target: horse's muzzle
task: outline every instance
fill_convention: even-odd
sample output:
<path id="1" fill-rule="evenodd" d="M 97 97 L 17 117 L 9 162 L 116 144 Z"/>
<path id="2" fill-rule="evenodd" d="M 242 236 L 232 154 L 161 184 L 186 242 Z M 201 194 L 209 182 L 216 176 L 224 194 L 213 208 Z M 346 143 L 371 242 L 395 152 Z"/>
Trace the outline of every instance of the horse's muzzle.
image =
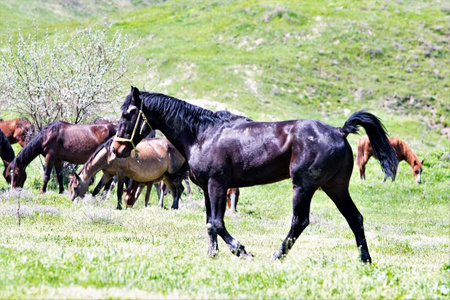
<path id="1" fill-rule="evenodd" d="M 117 157 L 121 158 L 130 156 L 131 152 L 131 147 L 128 146 L 129 143 L 125 143 L 114 141 L 111 146 L 113 152 Z"/>

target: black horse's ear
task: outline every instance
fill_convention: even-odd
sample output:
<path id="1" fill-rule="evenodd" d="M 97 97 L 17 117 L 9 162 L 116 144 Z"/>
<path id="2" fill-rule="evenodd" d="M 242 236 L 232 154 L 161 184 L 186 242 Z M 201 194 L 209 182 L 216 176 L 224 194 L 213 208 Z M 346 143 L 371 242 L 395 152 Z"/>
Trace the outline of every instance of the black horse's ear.
<path id="1" fill-rule="evenodd" d="M 132 89 L 132 96 L 136 106 L 139 106 L 140 104 L 140 92 L 138 88 L 134 87 Z"/>

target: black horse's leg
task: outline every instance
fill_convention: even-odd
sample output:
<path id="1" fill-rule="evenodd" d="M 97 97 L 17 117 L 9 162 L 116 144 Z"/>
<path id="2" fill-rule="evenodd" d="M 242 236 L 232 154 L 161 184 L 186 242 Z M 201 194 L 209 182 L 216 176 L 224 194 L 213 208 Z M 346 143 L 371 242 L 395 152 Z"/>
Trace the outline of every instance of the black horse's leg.
<path id="1" fill-rule="evenodd" d="M 54 167 L 55 165 L 55 170 L 57 178 L 57 179 L 59 186 L 59 193 L 62 194 L 64 190 L 63 180 L 62 167 L 62 162 L 60 161 L 56 162 L 55 161 Z"/>
<path id="2" fill-rule="evenodd" d="M 94 197 L 99 194 L 103 187 L 103 191 L 101 196 L 103 197 L 105 196 L 107 191 L 111 188 L 111 185 L 113 181 L 113 178 L 109 179 L 106 183 L 103 181 L 103 176 L 102 179 L 100 179 L 98 183 L 94 189 L 92 195 Z"/>
<path id="3" fill-rule="evenodd" d="M 94 189 L 92 196 L 96 196 L 101 191 L 102 187 L 104 187 L 105 185 L 105 191 L 106 189 L 106 185 L 109 183 L 110 188 L 114 177 L 107 173 L 103 173 L 103 174 L 97 185 Z"/>
<path id="4" fill-rule="evenodd" d="M 348 190 L 348 185 L 340 183 L 328 183 L 322 187 L 323 191 L 331 198 L 347 221 L 355 236 L 356 242 L 360 252 L 360 258 L 362 262 L 367 263 L 371 263 L 371 259 L 368 248 L 365 236 L 363 224 L 363 217 L 352 200 Z"/>
<path id="5" fill-rule="evenodd" d="M 224 217 L 226 209 L 226 188 L 220 181 L 211 179 L 208 185 L 208 189 L 210 197 L 211 213 L 209 221 L 207 225 L 208 233 L 210 237 L 210 255 L 215 256 L 218 249 L 217 240 L 217 234 L 223 239 L 234 255 L 244 257 L 249 257 L 254 256 L 250 253 L 247 253 L 244 246 L 240 244 L 237 240 L 232 237 L 226 229 L 224 221 Z M 216 252 L 212 252 L 211 250 L 215 248 Z"/>
<path id="6" fill-rule="evenodd" d="M 124 183 L 123 179 L 119 178 L 118 177 L 117 186 L 117 209 L 120 210 L 122 209 L 121 202 L 122 202 L 122 198 Z"/>
<path id="7" fill-rule="evenodd" d="M 274 259 L 283 259 L 287 254 L 294 244 L 297 239 L 303 231 L 309 224 L 310 205 L 312 197 L 315 191 L 315 189 L 310 188 L 306 189 L 300 185 L 294 183 L 293 190 L 293 215 L 291 223 L 291 228 L 287 236 L 284 240 L 279 248 L 274 254 Z"/>
<path id="8" fill-rule="evenodd" d="M 51 175 L 52 170 L 54 165 L 54 161 L 52 157 L 49 155 L 47 155 L 45 160 L 44 177 L 43 184 L 41 189 L 40 194 L 42 194 L 46 192 L 47 185 Z"/>
<path id="9" fill-rule="evenodd" d="M 173 201 L 171 208 L 172 209 L 178 209 L 179 205 L 179 200 L 183 190 L 184 189 L 181 183 L 181 181 L 177 180 L 173 181 L 167 176 L 165 176 L 164 181 L 172 195 Z M 164 190 L 160 192 L 164 193 Z"/>
<path id="10" fill-rule="evenodd" d="M 95 197 L 100 192 L 104 185 L 105 187 L 104 191 L 105 190 L 107 189 L 105 184 L 100 180 L 94 189 L 92 195 L 93 196 Z M 111 180 L 112 182 L 112 179 Z"/>
<path id="11" fill-rule="evenodd" d="M 218 253 L 217 232 L 212 226 L 211 205 L 210 197 L 207 188 L 202 188 L 202 189 L 204 193 L 204 197 L 206 212 L 206 223 L 207 231 L 209 238 L 209 242 L 208 253 L 211 257 L 215 257 Z"/>

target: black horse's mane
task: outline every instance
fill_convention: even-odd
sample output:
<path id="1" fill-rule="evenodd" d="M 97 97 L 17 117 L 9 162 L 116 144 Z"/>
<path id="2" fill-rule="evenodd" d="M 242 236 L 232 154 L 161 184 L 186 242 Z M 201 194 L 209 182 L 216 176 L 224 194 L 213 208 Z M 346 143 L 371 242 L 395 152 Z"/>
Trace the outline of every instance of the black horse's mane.
<path id="1" fill-rule="evenodd" d="M 227 111 L 222 111 L 214 112 L 186 102 L 176 98 L 163 94 L 140 91 L 140 97 L 143 102 L 145 107 L 154 112 L 157 112 L 156 117 L 166 120 L 177 120 L 180 125 L 189 127 L 191 130 L 196 131 L 211 126 L 237 120 L 252 121 L 245 117 L 237 115 Z M 129 94 L 126 98 L 121 108 L 123 111 L 127 109 L 131 102 L 132 98 L 132 94 Z"/>
<path id="2" fill-rule="evenodd" d="M 0 129 L 0 155 L 2 160 L 5 161 L 10 162 L 15 158 L 15 154 L 5 134 Z"/>
<path id="3" fill-rule="evenodd" d="M 54 122 L 46 126 L 35 136 L 34 136 L 18 154 L 16 158 L 17 160 L 21 160 L 19 161 L 26 166 L 36 157 L 42 153 L 42 142 L 43 136 L 48 127 L 52 125 Z"/>

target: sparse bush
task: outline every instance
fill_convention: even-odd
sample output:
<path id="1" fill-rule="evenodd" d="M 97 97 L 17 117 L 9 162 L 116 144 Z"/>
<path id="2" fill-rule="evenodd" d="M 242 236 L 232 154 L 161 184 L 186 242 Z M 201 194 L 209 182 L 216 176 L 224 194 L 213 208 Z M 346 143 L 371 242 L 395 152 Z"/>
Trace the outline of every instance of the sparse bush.
<path id="1" fill-rule="evenodd" d="M 127 55 L 134 45 L 120 31 L 116 31 L 112 38 L 108 38 L 109 27 L 94 30 L 90 28 L 69 33 L 51 33 L 47 31 L 43 38 L 39 38 L 39 30 L 36 25 L 35 34 L 24 35 L 20 29 L 16 40 L 13 35 L 9 30 L 7 43 L 2 45 L 2 54 L 0 58 L 0 86 L 2 90 L 1 99 L 8 104 L 8 108 L 32 119 L 40 130 L 45 125 L 55 120 L 63 120 L 76 123 L 98 116 L 104 106 L 109 107 L 119 91 L 120 80 L 128 73 Z"/>

